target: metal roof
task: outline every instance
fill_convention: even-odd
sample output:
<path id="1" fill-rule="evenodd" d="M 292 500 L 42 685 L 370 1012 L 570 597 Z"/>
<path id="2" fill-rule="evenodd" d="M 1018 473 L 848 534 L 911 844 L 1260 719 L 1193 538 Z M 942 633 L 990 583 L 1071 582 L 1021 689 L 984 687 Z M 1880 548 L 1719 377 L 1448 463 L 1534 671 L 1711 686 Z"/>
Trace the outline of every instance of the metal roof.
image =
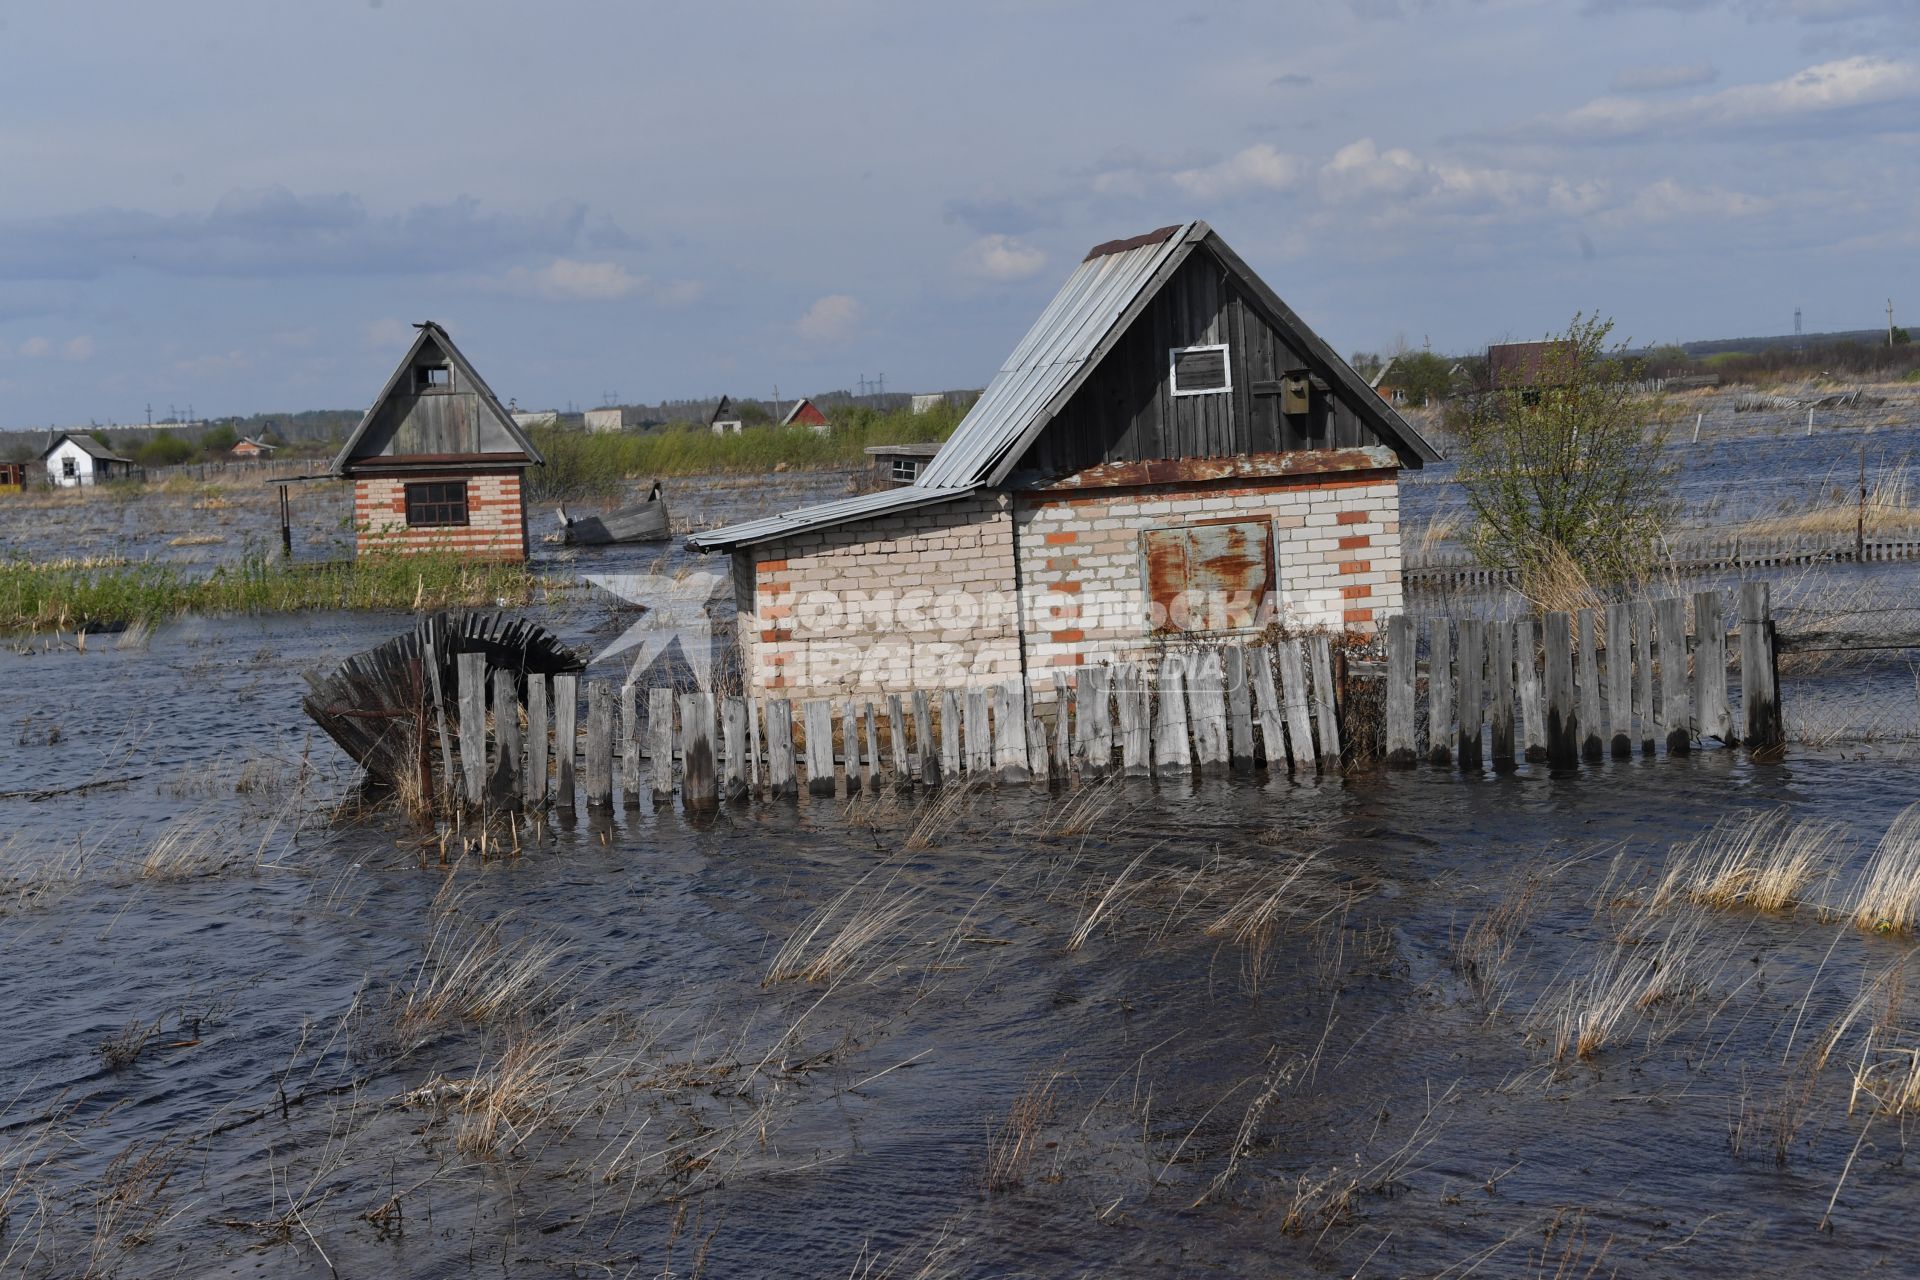
<path id="1" fill-rule="evenodd" d="M 839 524 L 951 501 L 966 496 L 971 489 L 930 489 L 917 485 L 907 485 L 807 507 L 690 536 L 686 543 L 692 550 L 713 551 L 751 545 Z"/>
<path id="2" fill-rule="evenodd" d="M 40 454 L 40 458 L 44 460 L 63 444 L 70 442 L 96 460 L 131 464 L 131 460 L 118 455 L 90 435 L 77 432 L 63 433 Z"/>

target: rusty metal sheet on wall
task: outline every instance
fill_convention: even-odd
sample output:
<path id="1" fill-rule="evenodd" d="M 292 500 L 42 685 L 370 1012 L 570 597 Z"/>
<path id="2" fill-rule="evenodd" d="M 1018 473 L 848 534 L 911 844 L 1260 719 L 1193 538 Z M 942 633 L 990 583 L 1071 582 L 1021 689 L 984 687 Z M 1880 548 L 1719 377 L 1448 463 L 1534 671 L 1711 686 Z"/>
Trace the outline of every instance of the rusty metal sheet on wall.
<path id="1" fill-rule="evenodd" d="M 1157 633 L 1238 630 L 1254 625 L 1253 616 L 1276 586 L 1272 523 L 1267 519 L 1220 521 L 1149 530 L 1142 534 L 1143 566 L 1153 628 Z"/>

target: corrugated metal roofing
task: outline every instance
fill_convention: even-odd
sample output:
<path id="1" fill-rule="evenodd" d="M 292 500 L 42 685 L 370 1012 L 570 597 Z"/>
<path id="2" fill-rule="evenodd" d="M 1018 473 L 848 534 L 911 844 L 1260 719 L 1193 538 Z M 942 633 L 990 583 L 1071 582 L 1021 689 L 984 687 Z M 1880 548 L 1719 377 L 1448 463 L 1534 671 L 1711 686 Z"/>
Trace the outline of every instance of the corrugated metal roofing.
<path id="1" fill-rule="evenodd" d="M 816 529 L 958 499 L 973 491 L 968 488 L 931 490 L 915 485 L 907 485 L 789 511 L 784 513 L 690 536 L 686 543 L 693 550 L 711 551 L 751 545 Z"/>

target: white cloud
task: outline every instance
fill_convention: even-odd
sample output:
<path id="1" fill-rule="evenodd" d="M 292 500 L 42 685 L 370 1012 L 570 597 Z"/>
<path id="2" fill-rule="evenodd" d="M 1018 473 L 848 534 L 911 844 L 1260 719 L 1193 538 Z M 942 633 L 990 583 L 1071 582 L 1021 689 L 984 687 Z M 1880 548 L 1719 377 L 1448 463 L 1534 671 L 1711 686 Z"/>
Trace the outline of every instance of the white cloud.
<path id="1" fill-rule="evenodd" d="M 851 336 L 861 319 L 863 308 L 855 298 L 844 294 L 831 294 L 818 299 L 797 322 L 795 328 L 800 337 L 819 342 L 837 342 Z"/>
<path id="2" fill-rule="evenodd" d="M 52 345 L 46 337 L 34 336 L 23 342 L 19 350 L 19 354 L 24 357 L 34 359 L 47 358 L 52 352 Z"/>
<path id="3" fill-rule="evenodd" d="M 1569 136 L 1611 139 L 1634 137 L 1667 127 L 1721 129 L 1791 121 L 1839 110 L 1920 97 L 1920 70 L 1913 63 L 1876 56 L 1858 56 L 1815 65 L 1779 81 L 1734 86 L 1713 93 L 1663 101 L 1615 96 L 1598 98 L 1572 111 L 1543 121 L 1549 131 Z"/>
<path id="4" fill-rule="evenodd" d="M 1040 272 L 1046 264 L 1046 256 L 1044 252 L 1009 235 L 993 234 L 981 237 L 970 246 L 965 257 L 965 265 L 972 274 L 999 281 L 1015 281 L 1029 278 Z"/>
<path id="5" fill-rule="evenodd" d="M 1661 222 L 1685 219 L 1716 219 L 1746 217 L 1763 213 L 1772 207 L 1772 202 L 1760 197 L 1716 187 L 1687 187 L 1670 179 L 1663 179 L 1641 190 L 1631 202 L 1616 212 L 1616 219 L 1649 222 Z"/>
<path id="6" fill-rule="evenodd" d="M 1362 138 L 1341 148 L 1319 170 L 1319 188 L 1322 198 L 1333 204 L 1366 202 L 1419 203 L 1428 209 L 1470 212 L 1509 207 L 1537 198 L 1547 183 L 1540 177 L 1504 169 L 1425 160 L 1403 148 L 1380 149 L 1372 138 Z"/>
<path id="7" fill-rule="evenodd" d="M 1211 199 L 1252 190 L 1285 190 L 1297 183 L 1304 169 L 1297 158 L 1278 151 L 1270 144 L 1261 143 L 1245 149 L 1224 160 L 1208 166 L 1181 170 L 1172 175 L 1173 182 L 1189 194 L 1201 199 Z"/>
<path id="8" fill-rule="evenodd" d="M 79 362 L 87 360 L 94 354 L 95 344 L 90 335 L 79 335 L 66 342 L 62 348 L 62 354 L 68 361 Z"/>
<path id="9" fill-rule="evenodd" d="M 582 261 L 559 257 L 545 267 L 537 269 L 516 267 L 507 272 L 506 285 L 514 292 L 551 301 L 614 301 L 634 295 L 646 287 L 646 277 L 633 275 L 622 265 L 609 261 Z"/>
<path id="10" fill-rule="evenodd" d="M 1717 79 L 1718 73 L 1709 60 L 1703 60 L 1696 64 L 1625 68 L 1615 74 L 1610 87 L 1617 93 L 1640 93 L 1657 92 L 1709 84 Z"/>
<path id="11" fill-rule="evenodd" d="M 410 324 L 393 317 L 383 317 L 372 322 L 365 328 L 364 339 L 367 346 L 381 348 L 405 348 L 414 340 L 415 332 Z"/>

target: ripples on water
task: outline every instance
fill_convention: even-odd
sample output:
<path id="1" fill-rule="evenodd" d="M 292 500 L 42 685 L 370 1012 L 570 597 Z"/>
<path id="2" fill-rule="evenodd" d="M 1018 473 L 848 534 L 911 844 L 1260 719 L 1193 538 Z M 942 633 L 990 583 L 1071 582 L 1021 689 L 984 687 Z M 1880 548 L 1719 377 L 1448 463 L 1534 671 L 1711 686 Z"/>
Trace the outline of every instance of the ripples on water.
<path id="1" fill-rule="evenodd" d="M 1301 786 L 1282 780 L 1120 787 L 1060 833 L 1062 802 L 1025 787 L 978 798 L 922 825 L 911 802 L 749 804 L 701 824 L 650 806 L 550 830 L 515 860 L 441 862 L 411 831 L 346 809 L 353 779 L 295 710 L 301 673 L 398 631 L 402 617 L 323 617 L 165 626 L 145 648 L 0 656 L 13 706 L 0 750 L 5 869 L 0 1061 L 0 1272 L 161 1274 L 692 1274 L 944 1274 L 1463 1274 L 1607 1274 L 1828 1274 L 1907 1264 L 1912 1193 L 1900 1119 L 1846 1113 L 1864 1025 L 1914 1026 L 1913 1000 L 1891 982 L 1822 1072 L 1806 1074 L 1806 1055 L 1875 976 L 1907 965 L 1911 946 L 1819 918 L 1676 909 L 1653 927 L 1699 918 L 1700 989 L 1639 1011 L 1591 1062 L 1554 1063 L 1548 1009 L 1642 923 L 1626 908 L 1668 851 L 1729 810 L 1778 807 L 1843 822 L 1861 843 L 1808 894 L 1838 903 L 1869 846 L 1920 788 L 1913 763 L 1797 751 L 1777 766 L 1718 750 L 1555 781 L 1531 772 L 1472 781 L 1423 770 Z M 521 996 L 490 1012 L 448 975 L 467 951 L 504 966 L 553 953 Z M 790 938 L 813 928 L 795 963 L 814 966 L 849 921 L 875 934 L 813 980 L 764 981 Z M 1462 972 L 1467 932 L 1503 902 L 1524 922 L 1505 961 Z M 461 1107 L 543 1045 L 555 1056 L 515 1080 L 490 1131 Z M 143 876 L 139 863 L 175 827 L 174 863 Z M 435 1015 L 428 994 L 466 994 Z"/>

